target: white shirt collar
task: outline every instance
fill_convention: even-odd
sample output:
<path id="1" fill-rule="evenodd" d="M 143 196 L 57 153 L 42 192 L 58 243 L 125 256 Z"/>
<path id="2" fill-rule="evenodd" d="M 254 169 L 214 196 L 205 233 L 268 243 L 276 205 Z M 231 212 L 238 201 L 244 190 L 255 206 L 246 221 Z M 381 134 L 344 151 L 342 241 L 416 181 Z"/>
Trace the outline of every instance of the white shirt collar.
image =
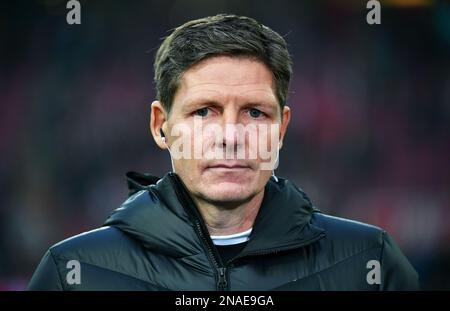
<path id="1" fill-rule="evenodd" d="M 229 235 L 223 235 L 219 236 L 215 235 L 211 235 L 211 238 L 214 244 L 217 245 L 221 246 L 226 245 L 231 245 L 243 243 L 248 241 L 252 230 L 252 228 L 242 232 Z"/>

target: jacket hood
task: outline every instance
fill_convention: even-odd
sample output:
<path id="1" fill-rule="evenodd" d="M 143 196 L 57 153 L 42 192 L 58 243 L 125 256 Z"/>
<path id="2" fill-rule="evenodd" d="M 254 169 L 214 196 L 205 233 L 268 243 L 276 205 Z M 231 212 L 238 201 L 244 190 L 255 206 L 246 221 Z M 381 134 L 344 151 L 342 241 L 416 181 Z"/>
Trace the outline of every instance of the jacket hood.
<path id="1" fill-rule="evenodd" d="M 109 216 L 104 225 L 114 227 L 122 231 L 147 249 L 174 257 L 181 257 L 197 255 L 204 251 L 201 240 L 194 228 L 196 223 L 195 215 L 189 212 L 185 198 L 190 198 L 186 188 L 176 173 L 168 173 L 162 178 L 155 177 L 148 174 L 129 172 L 127 178 L 130 196 L 124 203 Z M 324 230 L 309 223 L 313 213 L 317 211 L 313 206 L 306 194 L 288 180 L 281 178 L 277 180 L 270 178 L 265 187 L 265 192 L 262 204 L 255 221 L 249 242 L 244 250 L 245 254 L 250 255 L 276 249 L 308 244 L 324 236 Z"/>

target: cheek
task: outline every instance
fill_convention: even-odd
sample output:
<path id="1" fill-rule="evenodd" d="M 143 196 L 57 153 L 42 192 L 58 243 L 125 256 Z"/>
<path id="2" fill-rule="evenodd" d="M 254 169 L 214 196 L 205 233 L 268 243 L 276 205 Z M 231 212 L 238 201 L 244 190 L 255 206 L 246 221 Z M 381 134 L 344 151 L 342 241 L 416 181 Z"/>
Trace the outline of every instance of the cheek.
<path id="1" fill-rule="evenodd" d="M 263 162 L 268 161 L 275 158 L 277 154 L 279 145 L 279 129 L 278 124 L 272 125 L 271 124 L 258 127 L 258 131 L 256 141 L 249 141 L 249 150 L 253 151 L 253 153 L 257 152 L 258 156 L 258 160 Z"/>
<path id="2" fill-rule="evenodd" d="M 280 124 L 276 123 L 270 124 L 269 135 L 267 135 L 267 139 L 271 149 L 276 149 L 279 147 L 280 137 Z"/>
<path id="3" fill-rule="evenodd" d="M 198 148 L 203 151 L 202 152 L 202 156 L 203 155 L 209 150 L 210 150 L 219 143 L 218 134 L 211 130 L 207 131 L 206 131 L 196 139 L 197 147 Z"/>
<path id="4" fill-rule="evenodd" d="M 177 166 L 179 167 L 179 171 L 181 172 L 185 172 L 188 175 L 198 175 L 199 170 L 198 167 L 199 167 L 198 162 L 200 160 L 190 159 L 181 159 L 177 161 Z"/>
<path id="5" fill-rule="evenodd" d="M 198 160 L 190 159 L 181 159 L 174 162 L 175 166 L 176 172 L 185 183 L 188 189 L 195 192 L 195 189 L 199 189 L 203 183 L 201 173 L 198 164 Z"/>

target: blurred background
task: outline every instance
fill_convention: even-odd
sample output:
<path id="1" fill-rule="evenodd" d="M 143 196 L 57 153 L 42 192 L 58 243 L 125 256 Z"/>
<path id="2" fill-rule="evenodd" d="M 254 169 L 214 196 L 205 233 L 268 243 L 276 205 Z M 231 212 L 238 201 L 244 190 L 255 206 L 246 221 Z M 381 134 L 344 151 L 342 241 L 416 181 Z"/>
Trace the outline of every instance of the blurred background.
<path id="1" fill-rule="evenodd" d="M 345 1 L 219 0 L 122 1 L 104 0 L 81 1 L 81 25 L 67 25 L 66 20 L 66 0 L 2 1 L 0 5 L 0 290 L 23 290 L 41 257 L 49 246 L 72 235 L 101 226 L 106 217 L 126 199 L 127 189 L 124 175 L 129 169 L 161 176 L 170 170 L 170 155 L 156 148 L 148 129 L 150 104 L 154 97 L 152 64 L 155 51 L 168 30 L 191 19 L 219 13 L 233 13 L 253 17 L 285 36 L 294 59 L 295 72 L 288 102 L 294 115 L 281 154 L 277 175 L 291 179 L 308 193 L 314 203 L 324 212 L 381 226 L 394 237 L 419 273 L 424 289 L 450 289 L 450 5 L 449 1 L 405 0 L 381 1 L 381 25 L 367 25 L 365 0 Z"/>

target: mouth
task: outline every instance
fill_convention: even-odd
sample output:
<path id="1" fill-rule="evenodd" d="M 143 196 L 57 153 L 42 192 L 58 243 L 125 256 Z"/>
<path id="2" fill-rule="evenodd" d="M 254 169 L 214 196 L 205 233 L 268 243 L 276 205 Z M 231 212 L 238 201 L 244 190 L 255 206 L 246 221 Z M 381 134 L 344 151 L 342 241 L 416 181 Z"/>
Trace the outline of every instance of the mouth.
<path id="1" fill-rule="evenodd" d="M 251 166 L 247 164 L 243 163 L 233 162 L 220 162 L 218 163 L 212 163 L 206 166 L 207 171 L 208 170 L 212 170 L 231 171 L 239 171 L 249 169 L 251 169 Z"/>

